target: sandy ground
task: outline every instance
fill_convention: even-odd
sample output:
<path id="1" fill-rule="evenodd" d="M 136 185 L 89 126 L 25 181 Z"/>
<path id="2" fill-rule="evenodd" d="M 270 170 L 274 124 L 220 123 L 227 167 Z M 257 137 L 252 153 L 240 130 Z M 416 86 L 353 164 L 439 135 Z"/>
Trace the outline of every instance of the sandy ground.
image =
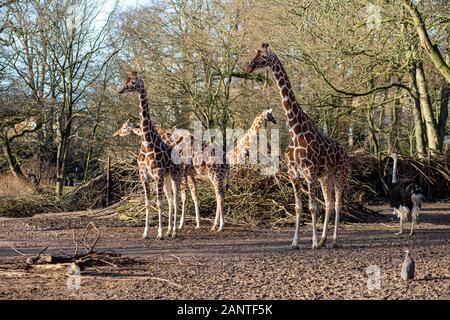
<path id="1" fill-rule="evenodd" d="M 450 299 L 450 203 L 430 203 L 425 205 L 421 217 L 421 221 L 414 236 L 395 234 L 399 225 L 394 222 L 363 224 L 343 224 L 340 229 L 340 248 L 311 250 L 311 228 L 308 224 L 301 229 L 301 250 L 289 250 L 293 232 L 292 227 L 277 229 L 252 228 L 229 225 L 223 233 L 217 234 L 209 230 L 210 224 L 205 220 L 202 230 L 194 230 L 191 221 L 185 230 L 181 231 L 177 240 L 140 240 L 143 228 L 141 223 L 132 225 L 123 223 L 111 218 L 93 218 L 86 213 L 40 215 L 30 218 L 16 219 L 0 218 L 0 299 Z M 82 271 L 80 288 L 76 291 L 67 287 L 68 277 L 61 271 L 47 271 L 25 270 L 24 263 L 26 257 L 18 254 L 11 247 L 30 255 L 38 252 L 44 247 L 49 247 L 48 253 L 58 254 L 62 248 L 71 252 L 73 229 L 79 236 L 90 220 L 100 228 L 101 236 L 96 248 L 100 250 L 110 249 L 132 260 L 125 260 L 117 265 L 91 268 Z M 416 263 L 416 280 L 409 282 L 400 280 L 400 270 L 405 248 L 409 248 Z M 368 268 L 380 268 L 380 287 L 369 291 L 368 284 L 369 277 Z M 378 210 L 387 213 L 392 211 L 385 206 L 379 206 Z M 156 235 L 153 227 L 152 237 Z"/>

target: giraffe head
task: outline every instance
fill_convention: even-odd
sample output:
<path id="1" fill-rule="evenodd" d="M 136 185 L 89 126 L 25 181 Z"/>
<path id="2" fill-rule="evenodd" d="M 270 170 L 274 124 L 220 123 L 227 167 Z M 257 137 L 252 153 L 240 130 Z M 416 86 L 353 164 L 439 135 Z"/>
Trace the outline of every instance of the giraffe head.
<path id="1" fill-rule="evenodd" d="M 271 122 L 275 124 L 276 124 L 276 121 L 274 117 L 272 112 L 274 111 L 271 109 L 269 109 L 263 112 L 264 120 L 267 121 Z"/>
<path id="2" fill-rule="evenodd" d="M 257 69 L 260 69 L 270 65 L 273 61 L 274 55 L 271 49 L 269 49 L 269 45 L 266 43 L 262 43 L 260 49 L 256 51 L 256 55 L 255 56 L 246 68 L 246 72 L 250 73 Z"/>
<path id="3" fill-rule="evenodd" d="M 137 130 L 141 129 L 135 123 L 131 123 L 129 118 L 122 126 L 122 127 L 113 134 L 114 138 L 115 136 L 119 136 L 122 137 L 127 136 L 134 132 L 136 132 L 136 128 Z"/>
<path id="4" fill-rule="evenodd" d="M 144 83 L 142 79 L 139 76 L 137 72 L 132 72 L 128 77 L 124 86 L 119 92 L 119 94 L 126 93 L 124 92 L 129 92 L 138 91 L 144 88 Z"/>

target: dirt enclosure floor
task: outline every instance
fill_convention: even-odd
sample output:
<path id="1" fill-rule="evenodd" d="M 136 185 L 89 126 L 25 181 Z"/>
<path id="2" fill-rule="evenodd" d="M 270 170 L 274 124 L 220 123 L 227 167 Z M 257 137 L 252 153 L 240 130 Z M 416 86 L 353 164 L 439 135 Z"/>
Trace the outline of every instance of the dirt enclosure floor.
<path id="1" fill-rule="evenodd" d="M 330 249 L 330 239 L 326 249 L 311 250 L 311 228 L 308 224 L 301 228 L 300 250 L 289 250 L 294 228 L 270 229 L 254 229 L 229 224 L 223 233 L 218 234 L 209 230 L 210 222 L 204 220 L 202 229 L 195 231 L 190 220 L 186 229 L 179 232 L 179 238 L 175 240 L 167 238 L 161 241 L 154 240 L 157 231 L 152 227 L 152 239 L 141 241 L 142 223 L 132 225 L 121 222 L 114 218 L 95 215 L 85 212 L 65 214 L 45 214 L 23 219 L 0 218 L 0 299 L 450 299 L 450 203 L 427 203 L 423 209 L 419 225 L 412 237 L 407 234 L 395 235 L 398 230 L 398 223 L 394 222 L 363 224 L 342 224 L 340 230 L 340 248 Z M 102 235 L 96 247 L 97 251 L 110 249 L 126 258 L 113 265 L 86 268 L 81 274 L 79 290 L 67 287 L 68 276 L 61 270 L 28 270 L 24 268 L 26 257 L 14 251 L 12 247 L 28 255 L 37 254 L 42 248 L 49 247 L 47 253 L 58 254 L 62 249 L 73 252 L 73 229 L 79 235 L 90 221 L 94 221 Z M 416 279 L 408 283 L 400 279 L 400 271 L 405 248 L 409 248 L 416 263 Z M 380 280 L 369 290 L 368 282 L 379 272 Z M 375 208 L 386 213 L 392 212 L 386 205 Z"/>

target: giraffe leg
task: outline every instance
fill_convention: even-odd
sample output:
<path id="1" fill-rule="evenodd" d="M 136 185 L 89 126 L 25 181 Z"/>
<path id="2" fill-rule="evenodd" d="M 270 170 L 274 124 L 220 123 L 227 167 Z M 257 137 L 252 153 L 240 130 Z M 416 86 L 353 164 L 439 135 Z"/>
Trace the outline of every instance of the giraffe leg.
<path id="1" fill-rule="evenodd" d="M 219 214 L 220 218 L 220 223 L 218 231 L 222 231 L 224 227 L 224 203 L 224 196 L 225 191 L 224 184 L 224 176 L 225 175 L 221 174 L 219 180 L 218 185 L 219 183 L 219 196 L 220 204 L 218 207 L 220 210 Z"/>
<path id="2" fill-rule="evenodd" d="M 174 197 L 175 199 L 174 204 L 173 225 L 174 225 L 172 233 L 172 238 L 175 239 L 177 235 L 177 227 L 176 229 L 177 221 L 177 215 L 180 199 L 180 174 L 176 174 L 172 176 L 172 188 L 174 191 Z"/>
<path id="3" fill-rule="evenodd" d="M 210 229 L 213 230 L 222 231 L 224 226 L 223 206 L 224 204 L 224 181 L 222 172 L 217 171 L 213 171 L 210 175 L 210 179 L 213 184 L 215 190 L 216 200 L 216 212 L 213 227 Z"/>
<path id="4" fill-rule="evenodd" d="M 219 232 L 223 230 L 224 224 L 224 217 L 223 213 L 224 201 L 224 182 L 221 175 L 219 174 L 216 179 L 216 185 L 215 185 L 217 201 L 216 214 L 216 218 L 215 225 L 219 224 L 219 228 L 216 230 Z"/>
<path id="5" fill-rule="evenodd" d="M 149 178 L 146 172 L 146 168 L 140 168 L 139 173 L 141 182 L 143 186 L 145 199 L 145 205 L 146 215 L 144 232 L 142 236 L 143 240 L 148 238 L 148 234 L 150 215 L 150 198 L 149 193 L 150 191 Z"/>
<path id="6" fill-rule="evenodd" d="M 308 182 L 309 205 L 310 213 L 311 211 L 312 223 L 312 248 L 317 250 L 318 246 L 317 239 L 316 220 L 318 207 L 317 202 L 317 181 L 313 179 L 312 181 Z"/>
<path id="7" fill-rule="evenodd" d="M 331 177 L 327 176 L 325 177 L 319 179 L 319 180 L 323 194 L 325 205 L 325 215 L 322 234 L 320 241 L 318 245 L 319 248 L 324 247 L 327 239 L 327 235 L 328 227 L 329 222 L 332 209 L 332 197 L 333 199 L 332 192 L 333 191 L 332 184 L 333 182 Z"/>
<path id="8" fill-rule="evenodd" d="M 213 186 L 215 192 L 216 204 L 216 209 L 214 221 L 213 225 L 211 229 L 214 232 L 217 228 L 218 229 L 220 218 L 220 209 L 219 209 L 221 205 L 219 187 L 217 179 L 217 173 L 213 171 L 212 172 L 208 172 L 208 175 L 211 182 Z"/>
<path id="9" fill-rule="evenodd" d="M 338 247 L 337 238 L 337 234 L 339 223 L 340 213 L 342 208 L 343 202 L 343 196 L 345 188 L 347 181 L 348 173 L 349 175 L 348 167 L 342 165 L 336 172 L 334 178 L 335 203 L 335 223 L 333 237 L 332 247 L 334 248 Z"/>
<path id="10" fill-rule="evenodd" d="M 301 220 L 302 212 L 303 211 L 301 199 L 301 188 L 300 181 L 298 178 L 294 177 L 290 179 L 293 186 L 295 199 L 295 205 L 296 219 L 294 235 L 291 247 L 291 249 L 296 250 L 294 249 L 299 249 L 299 232 Z"/>
<path id="11" fill-rule="evenodd" d="M 182 207 L 180 220 L 178 228 L 180 231 L 183 227 L 185 222 L 185 218 L 187 201 L 186 190 L 187 178 L 184 176 L 181 181 L 180 186 L 180 191 Z"/>
<path id="12" fill-rule="evenodd" d="M 220 202 L 216 184 L 213 178 L 211 177 L 210 179 L 213 184 L 214 189 L 215 191 L 216 205 L 216 209 L 214 221 L 213 225 L 211 229 L 213 231 L 215 231 L 217 229 L 219 222 L 219 213 L 220 215 L 219 208 Z"/>
<path id="13" fill-rule="evenodd" d="M 340 176 L 337 181 L 335 177 L 335 198 L 336 196 L 335 203 L 335 221 L 332 245 L 333 249 L 334 248 L 338 247 L 337 238 L 337 234 L 339 222 L 340 214 L 343 202 L 343 194 L 345 183 L 344 181 L 340 180 Z"/>
<path id="14" fill-rule="evenodd" d="M 198 201 L 197 194 L 196 182 L 194 177 L 192 176 L 188 176 L 187 179 L 188 184 L 193 202 L 194 202 L 195 211 L 196 219 L 196 229 L 199 229 L 200 227 L 200 214 Z"/>
<path id="15" fill-rule="evenodd" d="M 162 217 L 163 201 L 164 191 L 163 193 L 164 183 L 164 176 L 160 175 L 162 176 L 158 176 L 156 183 L 157 188 L 157 198 L 158 218 L 158 234 L 156 239 L 159 240 L 163 239 L 163 226 Z"/>
<path id="16" fill-rule="evenodd" d="M 170 235 L 172 231 L 172 224 L 173 204 L 174 199 L 173 194 L 173 192 L 170 180 L 167 176 L 164 179 L 164 185 L 163 190 L 166 196 L 168 204 L 169 211 L 168 214 L 168 226 L 166 234 L 166 237 Z"/>

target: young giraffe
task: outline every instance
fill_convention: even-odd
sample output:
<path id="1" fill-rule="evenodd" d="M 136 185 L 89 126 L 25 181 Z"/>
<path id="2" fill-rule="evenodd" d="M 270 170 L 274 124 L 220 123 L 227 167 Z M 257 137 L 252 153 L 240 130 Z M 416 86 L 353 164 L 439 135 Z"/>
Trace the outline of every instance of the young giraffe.
<path id="1" fill-rule="evenodd" d="M 157 196 L 158 220 L 159 218 L 157 239 L 162 239 L 163 226 L 162 221 L 163 191 L 166 176 L 170 177 L 170 181 L 174 194 L 174 217 L 173 215 L 174 226 L 176 225 L 177 213 L 179 201 L 179 197 L 180 181 L 183 174 L 183 169 L 181 165 L 174 160 L 177 155 L 175 150 L 164 142 L 156 130 L 150 118 L 146 92 L 143 80 L 139 77 L 137 73 L 133 72 L 128 78 L 125 85 L 119 92 L 119 94 L 127 92 L 138 92 L 140 97 L 140 124 L 142 129 L 141 140 L 141 147 L 140 152 L 137 157 L 140 179 L 143 185 L 145 197 L 146 219 L 144 232 L 142 238 L 148 238 L 148 232 L 150 215 L 149 208 L 150 204 L 149 193 L 150 192 L 149 179 L 152 178 L 156 183 Z M 176 237 L 176 230 L 175 226 L 172 231 L 172 238 Z"/>
<path id="2" fill-rule="evenodd" d="M 248 156 L 250 148 L 258 133 L 261 127 L 264 122 L 269 121 L 276 124 L 276 121 L 272 113 L 272 108 L 264 111 L 255 118 L 253 122 L 251 127 L 246 134 L 239 139 L 235 146 L 233 150 L 227 153 L 227 157 L 229 162 L 231 166 L 235 166 L 241 163 L 243 159 Z"/>
<path id="3" fill-rule="evenodd" d="M 194 177 L 195 175 L 195 171 L 192 165 L 185 164 L 184 169 L 184 173 L 180 185 L 182 209 L 181 213 L 179 229 L 181 229 L 184 224 L 185 218 L 185 213 L 187 204 L 186 185 L 188 186 L 195 207 L 196 225 L 196 229 L 200 229 L 200 214 L 197 193 L 196 182 Z M 129 118 L 122 126 L 122 127 L 112 135 L 115 136 L 125 137 L 133 133 L 138 136 L 141 136 L 142 132 L 140 126 L 131 122 Z M 173 148 L 177 148 L 177 143 L 180 143 L 180 140 L 175 138 L 172 133 L 172 130 L 163 128 L 156 128 L 157 133 L 161 136 L 162 140 Z M 168 216 L 169 223 L 167 233 L 169 235 L 172 229 L 171 220 L 173 209 L 173 191 L 169 183 L 164 183 L 164 192 L 168 202 L 169 210 Z M 176 150 L 182 153 L 182 150 Z"/>
<path id="4" fill-rule="evenodd" d="M 287 117 L 290 132 L 291 140 L 285 154 L 287 161 L 289 176 L 294 189 L 296 216 L 296 223 L 294 236 L 292 244 L 292 249 L 298 249 L 299 231 L 302 212 L 301 193 L 301 186 L 300 181 L 301 177 L 305 178 L 308 187 L 309 201 L 309 206 L 312 217 L 312 224 L 313 228 L 312 243 L 313 249 L 324 246 L 327 238 L 327 232 L 333 201 L 333 188 L 335 192 L 335 222 L 333 238 L 333 247 L 337 247 L 337 233 L 339 217 L 342 205 L 342 198 L 349 170 L 349 158 L 342 146 L 336 141 L 319 132 L 311 120 L 296 101 L 291 85 L 286 72 L 277 56 L 273 53 L 268 44 L 263 43 L 253 59 L 247 67 L 247 72 L 251 73 L 256 70 L 267 66 L 271 68 L 280 91 L 282 107 Z M 316 231 L 317 195 L 318 182 L 320 182 L 325 202 L 325 217 L 322 235 L 319 243 L 317 243 Z"/>

